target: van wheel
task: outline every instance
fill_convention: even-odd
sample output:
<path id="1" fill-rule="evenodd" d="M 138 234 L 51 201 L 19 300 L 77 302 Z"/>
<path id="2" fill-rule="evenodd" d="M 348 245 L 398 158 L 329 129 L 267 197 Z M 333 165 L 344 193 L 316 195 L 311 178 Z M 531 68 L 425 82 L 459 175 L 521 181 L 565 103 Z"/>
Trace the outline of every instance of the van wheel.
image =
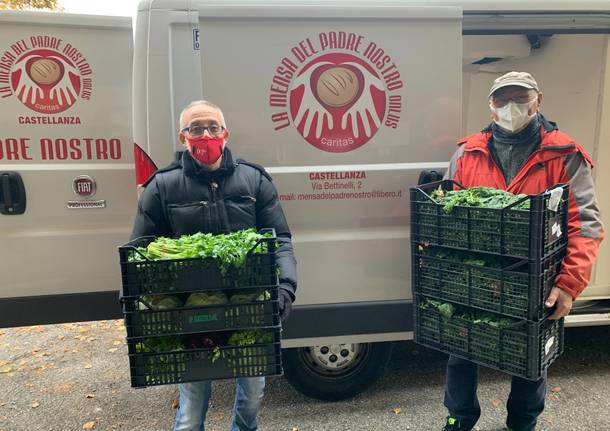
<path id="1" fill-rule="evenodd" d="M 388 342 L 376 343 L 323 345 L 288 349 L 283 349 L 283 356 L 285 377 L 296 390 L 310 397 L 322 400 L 339 400 L 352 397 L 360 393 L 372 385 L 383 372 L 390 358 L 393 343 Z"/>

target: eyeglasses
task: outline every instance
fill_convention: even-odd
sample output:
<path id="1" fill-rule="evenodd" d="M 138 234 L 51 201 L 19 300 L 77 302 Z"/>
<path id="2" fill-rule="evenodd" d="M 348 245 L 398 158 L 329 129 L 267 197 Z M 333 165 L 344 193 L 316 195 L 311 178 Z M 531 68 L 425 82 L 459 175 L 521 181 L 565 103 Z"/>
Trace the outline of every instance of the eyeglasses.
<path id="1" fill-rule="evenodd" d="M 517 104 L 524 104 L 529 103 L 537 99 L 528 94 L 526 95 L 518 95 L 513 97 L 507 96 L 492 96 L 491 101 L 492 106 L 497 108 L 501 108 L 507 105 L 510 101 L 514 101 Z"/>
<path id="2" fill-rule="evenodd" d="M 181 130 L 182 133 L 188 133 L 191 137 L 195 138 L 203 136 L 206 130 L 208 131 L 211 136 L 217 137 L 221 135 L 225 131 L 225 127 L 216 124 L 212 124 L 208 126 L 198 125 L 194 125 L 186 127 Z"/>

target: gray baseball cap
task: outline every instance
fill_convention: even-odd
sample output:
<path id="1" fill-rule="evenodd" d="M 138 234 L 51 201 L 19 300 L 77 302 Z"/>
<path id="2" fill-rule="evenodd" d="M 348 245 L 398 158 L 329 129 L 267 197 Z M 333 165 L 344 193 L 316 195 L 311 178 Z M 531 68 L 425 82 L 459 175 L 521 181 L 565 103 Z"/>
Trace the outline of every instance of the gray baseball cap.
<path id="1" fill-rule="evenodd" d="M 538 85 L 532 75 L 526 72 L 521 72 L 511 71 L 495 79 L 489 93 L 489 97 L 497 90 L 504 87 L 509 86 L 520 86 L 529 89 L 533 89 L 539 91 Z"/>

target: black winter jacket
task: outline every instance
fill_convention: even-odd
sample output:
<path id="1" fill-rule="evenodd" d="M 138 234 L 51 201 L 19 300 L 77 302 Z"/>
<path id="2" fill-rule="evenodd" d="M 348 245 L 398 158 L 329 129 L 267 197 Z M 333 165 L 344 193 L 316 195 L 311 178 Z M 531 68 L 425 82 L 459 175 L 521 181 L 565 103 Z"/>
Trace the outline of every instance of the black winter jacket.
<path id="1" fill-rule="evenodd" d="M 291 239 L 291 234 L 278 198 L 277 190 L 263 167 L 241 160 L 234 161 L 230 150 L 225 147 L 220 168 L 214 171 L 204 170 L 197 164 L 187 151 L 178 153 L 176 161 L 167 167 L 159 170 L 147 181 L 140 198 L 131 239 L 149 235 L 174 237 L 199 232 L 219 234 L 250 228 L 275 228 L 279 244 L 276 254 L 277 263 L 280 270 L 280 285 L 294 296 L 297 285 L 296 266 Z"/>

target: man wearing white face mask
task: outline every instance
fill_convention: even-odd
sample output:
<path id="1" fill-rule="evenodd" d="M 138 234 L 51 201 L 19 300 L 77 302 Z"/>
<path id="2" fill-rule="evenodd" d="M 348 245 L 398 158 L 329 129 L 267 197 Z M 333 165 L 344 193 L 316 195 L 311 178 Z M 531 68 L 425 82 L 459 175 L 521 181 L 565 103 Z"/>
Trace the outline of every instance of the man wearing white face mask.
<path id="1" fill-rule="evenodd" d="M 569 314 L 574 299 L 585 289 L 590 279 L 592 266 L 597 257 L 598 249 L 604 235 L 591 173 L 592 161 L 583 148 L 567 135 L 559 131 L 556 124 L 547 120 L 540 112 L 542 96 L 537 83 L 528 72 L 509 72 L 495 80 L 489 93 L 489 104 L 493 123 L 483 130 L 458 141 L 459 147 L 452 158 L 445 179 L 453 179 L 466 187 L 485 186 L 506 190 L 515 194 L 538 194 L 560 183 L 570 184 L 568 219 L 568 241 L 566 255 L 545 306 L 556 308 L 550 319 L 559 319 Z M 472 430 L 482 411 L 477 398 L 478 365 L 451 355 L 448 362 L 444 401 L 449 413 L 444 431 Z M 508 415 L 506 422 L 509 431 L 533 431 L 538 417 L 543 411 L 546 392 L 546 373 L 538 382 L 512 377 L 511 391 L 507 404 Z"/>

